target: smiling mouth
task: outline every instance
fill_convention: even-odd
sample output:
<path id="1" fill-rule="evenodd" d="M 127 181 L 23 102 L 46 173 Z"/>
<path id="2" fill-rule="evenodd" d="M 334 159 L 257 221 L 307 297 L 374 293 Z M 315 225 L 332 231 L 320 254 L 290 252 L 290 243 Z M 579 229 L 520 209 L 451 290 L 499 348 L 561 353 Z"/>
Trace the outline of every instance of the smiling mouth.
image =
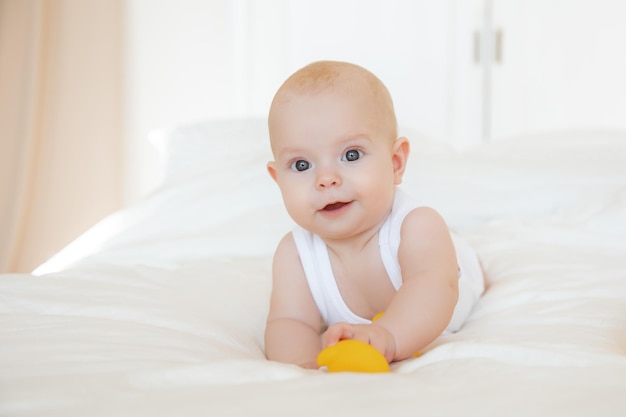
<path id="1" fill-rule="evenodd" d="M 334 211 L 339 209 L 349 204 L 351 204 L 347 202 L 337 202 L 330 204 L 326 205 L 323 209 L 323 211 Z"/>

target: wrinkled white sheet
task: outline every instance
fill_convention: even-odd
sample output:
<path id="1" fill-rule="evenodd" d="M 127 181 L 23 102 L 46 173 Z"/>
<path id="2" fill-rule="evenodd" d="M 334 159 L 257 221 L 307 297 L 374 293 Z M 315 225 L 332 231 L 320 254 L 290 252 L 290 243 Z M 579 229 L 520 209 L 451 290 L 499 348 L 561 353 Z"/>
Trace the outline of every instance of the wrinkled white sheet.
<path id="1" fill-rule="evenodd" d="M 626 143 L 626 136 L 597 134 L 572 132 L 568 143 L 567 134 L 540 138 L 541 147 L 531 138 L 493 145 L 465 153 L 429 153 L 406 186 L 438 180 L 437 186 L 421 186 L 477 249 L 489 280 L 489 288 L 461 332 L 440 337 L 420 357 L 393 364 L 391 374 L 329 374 L 266 361 L 263 354 L 263 332 L 270 288 L 270 264 L 273 247 L 290 222 L 283 216 L 278 195 L 260 198 L 273 184 L 248 172 L 249 178 L 207 181 L 206 172 L 168 185 L 138 205 L 111 216 L 33 274 L 0 275 L 0 416 L 189 416 L 326 415 L 359 416 L 403 415 L 430 416 L 623 416 L 626 409 Z M 506 189 L 526 190 L 525 207 L 513 206 Z M 458 202 L 468 203 L 468 220 L 464 220 Z M 551 151 L 566 154 L 546 163 Z M 533 200 L 528 183 L 539 190 Z M 587 164 L 577 167 L 575 155 Z"/>

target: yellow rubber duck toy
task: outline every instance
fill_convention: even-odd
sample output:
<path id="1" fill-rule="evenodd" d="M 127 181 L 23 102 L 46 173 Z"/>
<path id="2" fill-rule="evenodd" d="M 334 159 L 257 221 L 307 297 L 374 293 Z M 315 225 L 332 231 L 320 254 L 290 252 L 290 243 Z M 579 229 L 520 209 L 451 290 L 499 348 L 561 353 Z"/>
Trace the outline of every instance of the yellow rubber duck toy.
<path id="1" fill-rule="evenodd" d="M 320 366 L 326 366 L 329 372 L 354 372 L 371 373 L 390 372 L 389 364 L 382 354 L 374 347 L 362 341 L 346 339 L 324 349 L 320 352 L 317 358 L 317 364 Z"/>
<path id="2" fill-rule="evenodd" d="M 329 372 L 356 372 L 371 373 L 390 372 L 389 364 L 382 354 L 374 347 L 364 342 L 346 339 L 324 349 L 320 352 L 317 358 L 317 364 L 321 367 L 325 365 Z M 384 313 L 382 312 L 373 317 L 372 322 L 381 317 Z M 421 352 L 417 352 L 412 356 L 417 357 Z"/>

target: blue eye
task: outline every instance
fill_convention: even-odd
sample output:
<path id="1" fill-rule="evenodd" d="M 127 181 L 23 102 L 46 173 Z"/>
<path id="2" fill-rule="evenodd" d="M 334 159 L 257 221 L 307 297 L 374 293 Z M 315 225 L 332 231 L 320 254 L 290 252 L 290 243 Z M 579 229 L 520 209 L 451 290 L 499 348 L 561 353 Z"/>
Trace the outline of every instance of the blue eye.
<path id="1" fill-rule="evenodd" d="M 347 151 L 342 159 L 342 160 L 351 162 L 354 161 L 358 160 L 362 156 L 362 152 L 358 150 L 354 149 L 352 149 Z"/>
<path id="2" fill-rule="evenodd" d="M 310 168 L 310 164 L 307 161 L 303 160 L 296 160 L 291 166 L 291 168 L 299 172 L 304 171 Z"/>

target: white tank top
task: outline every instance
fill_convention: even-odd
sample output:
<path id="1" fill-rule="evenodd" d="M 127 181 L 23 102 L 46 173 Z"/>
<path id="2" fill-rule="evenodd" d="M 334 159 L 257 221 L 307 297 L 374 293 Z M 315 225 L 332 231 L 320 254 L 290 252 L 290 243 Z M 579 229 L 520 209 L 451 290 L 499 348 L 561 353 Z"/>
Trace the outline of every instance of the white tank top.
<path id="1" fill-rule="evenodd" d="M 356 324 L 368 324 L 372 322 L 355 314 L 348 308 L 339 291 L 332 269 L 327 246 L 320 237 L 296 225 L 293 231 L 293 235 L 310 290 L 322 317 L 328 326 L 338 322 L 346 322 Z M 451 319 L 445 332 L 454 332 L 459 330 L 472 311 L 474 306 L 484 291 L 485 285 L 483 271 L 476 253 L 466 241 L 456 234 L 451 232 L 459 269 L 459 287 L 458 300 Z M 382 262 L 393 286 L 397 291 L 403 283 L 398 257 L 402 223 L 408 213 L 423 205 L 411 199 L 402 189 L 397 188 L 392 211 L 379 230 L 379 245 Z"/>

